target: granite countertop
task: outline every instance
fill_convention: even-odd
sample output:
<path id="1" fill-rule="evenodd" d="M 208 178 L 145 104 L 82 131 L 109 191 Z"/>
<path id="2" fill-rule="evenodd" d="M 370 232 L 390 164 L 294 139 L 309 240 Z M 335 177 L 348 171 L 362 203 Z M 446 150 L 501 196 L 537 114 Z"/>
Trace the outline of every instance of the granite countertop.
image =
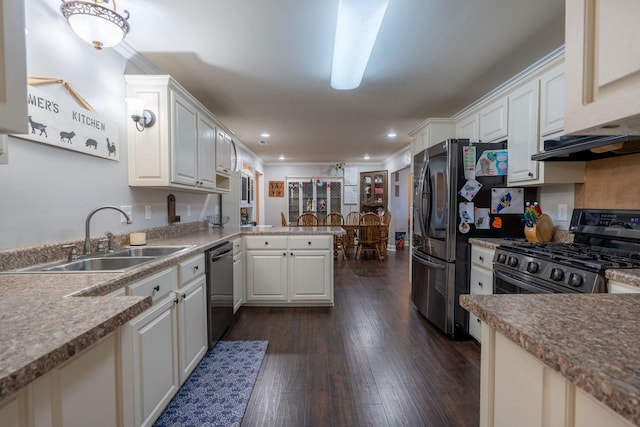
<path id="1" fill-rule="evenodd" d="M 129 296 L 104 296 L 142 278 L 203 252 L 221 242 L 240 235 L 307 234 L 345 234 L 344 228 L 336 227 L 242 227 L 242 229 L 208 228 L 164 238 L 149 240 L 147 245 L 190 245 L 190 249 L 155 260 L 124 272 L 102 273 L 51 273 L 13 274 L 6 272 L 0 275 L 0 400 L 21 388 L 45 373 L 115 330 L 151 306 L 151 297 Z M 15 258 L 10 251 L 4 251 L 4 260 Z"/>
<path id="2" fill-rule="evenodd" d="M 561 373 L 570 381 L 633 423 L 640 425 L 640 359 L 637 354 L 640 347 L 640 336 L 637 330 L 637 324 L 640 317 L 640 294 L 537 294 L 533 295 L 461 295 L 459 304 L 550 367 Z"/>

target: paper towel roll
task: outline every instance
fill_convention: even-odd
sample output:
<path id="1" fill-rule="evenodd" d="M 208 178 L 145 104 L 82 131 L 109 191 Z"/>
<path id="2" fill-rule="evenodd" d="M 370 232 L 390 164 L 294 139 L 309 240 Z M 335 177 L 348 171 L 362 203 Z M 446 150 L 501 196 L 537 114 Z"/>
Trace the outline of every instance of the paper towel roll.
<path id="1" fill-rule="evenodd" d="M 145 245 L 146 243 L 146 233 L 140 232 L 136 232 L 134 233 L 130 233 L 130 245 Z"/>

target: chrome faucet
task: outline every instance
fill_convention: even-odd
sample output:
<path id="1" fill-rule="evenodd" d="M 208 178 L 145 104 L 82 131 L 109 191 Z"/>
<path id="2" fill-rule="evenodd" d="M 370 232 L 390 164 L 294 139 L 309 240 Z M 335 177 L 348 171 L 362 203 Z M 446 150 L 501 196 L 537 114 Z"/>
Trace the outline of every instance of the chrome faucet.
<path id="1" fill-rule="evenodd" d="M 132 224 L 131 220 L 127 213 L 118 207 L 114 206 L 106 205 L 97 208 L 91 211 L 88 215 L 85 222 L 85 232 L 84 249 L 84 253 L 87 254 L 91 253 L 90 227 L 90 221 L 93 215 L 97 212 L 104 209 L 110 209 L 117 210 L 125 216 L 127 224 Z"/>

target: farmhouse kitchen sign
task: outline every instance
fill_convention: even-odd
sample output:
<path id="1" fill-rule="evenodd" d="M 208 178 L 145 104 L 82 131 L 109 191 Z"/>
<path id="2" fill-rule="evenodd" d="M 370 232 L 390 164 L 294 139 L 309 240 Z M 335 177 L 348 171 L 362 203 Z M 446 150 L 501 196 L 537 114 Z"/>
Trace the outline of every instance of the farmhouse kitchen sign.
<path id="1" fill-rule="evenodd" d="M 71 102 L 59 99 L 59 95 L 52 95 L 33 86 L 28 86 L 28 134 L 14 135 L 17 137 L 112 160 L 119 161 L 118 127 L 112 122 L 105 120 L 98 115 Z"/>

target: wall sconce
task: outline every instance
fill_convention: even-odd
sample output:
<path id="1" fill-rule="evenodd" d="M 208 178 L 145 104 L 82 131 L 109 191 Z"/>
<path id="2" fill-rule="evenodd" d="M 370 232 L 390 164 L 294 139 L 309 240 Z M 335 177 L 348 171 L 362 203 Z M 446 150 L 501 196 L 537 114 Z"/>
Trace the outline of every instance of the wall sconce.
<path id="1" fill-rule="evenodd" d="M 151 110 L 145 109 L 145 103 L 143 100 L 136 98 L 126 98 L 125 100 L 127 103 L 130 115 L 134 122 L 138 131 L 141 132 L 146 128 L 152 127 L 155 124 L 156 118 L 155 114 Z"/>
<path id="2" fill-rule="evenodd" d="M 128 21 L 129 17 L 128 11 L 124 11 L 125 15 L 124 17 L 116 12 L 116 7 L 115 0 L 68 1 L 62 0 L 62 4 L 59 9 L 76 34 L 83 40 L 93 45 L 96 50 L 100 50 L 104 47 L 111 47 L 116 45 L 121 42 L 130 29 Z M 112 3 L 112 9 L 103 5 Z"/>

